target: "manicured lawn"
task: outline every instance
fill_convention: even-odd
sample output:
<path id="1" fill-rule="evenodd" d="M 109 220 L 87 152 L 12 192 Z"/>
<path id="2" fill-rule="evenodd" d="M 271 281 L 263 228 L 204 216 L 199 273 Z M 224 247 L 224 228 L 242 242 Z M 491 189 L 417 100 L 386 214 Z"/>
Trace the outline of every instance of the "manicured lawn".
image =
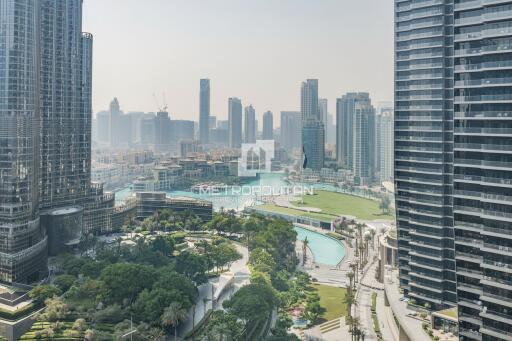
<path id="1" fill-rule="evenodd" d="M 346 194 L 326 191 L 317 191 L 312 195 L 304 195 L 304 205 L 301 201 L 293 202 L 294 205 L 298 206 L 313 207 L 321 209 L 324 214 L 335 215 L 349 215 L 354 216 L 358 219 L 363 220 L 388 219 L 394 219 L 390 214 L 382 214 L 382 212 L 379 208 L 379 202 L 372 200 Z"/>
<path id="2" fill-rule="evenodd" d="M 312 285 L 313 289 L 316 290 L 320 297 L 320 304 L 325 310 L 321 317 L 321 322 L 329 321 L 346 315 L 347 311 L 347 306 L 342 302 L 346 292 L 346 288 L 340 288 L 323 285 Z"/>
<path id="3" fill-rule="evenodd" d="M 309 213 L 305 211 L 283 207 L 278 206 L 271 204 L 262 204 L 264 205 L 259 205 L 255 208 L 271 212 L 281 213 L 290 215 L 294 216 L 298 216 L 309 217 L 314 219 L 318 219 L 322 221 L 330 222 L 337 217 L 332 215 L 327 214 L 317 213 Z"/>

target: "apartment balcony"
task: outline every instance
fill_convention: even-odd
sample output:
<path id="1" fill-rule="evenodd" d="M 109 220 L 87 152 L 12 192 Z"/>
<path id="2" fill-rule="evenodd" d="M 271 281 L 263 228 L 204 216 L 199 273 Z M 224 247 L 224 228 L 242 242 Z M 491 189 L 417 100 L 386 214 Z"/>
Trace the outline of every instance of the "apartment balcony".
<path id="1" fill-rule="evenodd" d="M 480 168 L 483 168 L 509 170 L 512 168 L 512 162 L 500 161 L 477 160 L 475 159 L 464 159 L 456 158 L 454 161 L 454 166 L 456 167 L 475 166 L 483 166 Z"/>
<path id="2" fill-rule="evenodd" d="M 490 193 L 471 191 L 455 190 L 454 192 L 454 196 L 459 197 L 465 197 L 475 199 L 477 199 L 488 202 L 493 202 L 507 204 L 511 204 L 512 206 L 512 196 L 494 194 Z"/>
<path id="3" fill-rule="evenodd" d="M 507 145 L 485 144 L 481 144 L 461 143 L 454 143 L 454 149 L 457 150 L 473 151 L 480 152 L 491 152 L 505 154 L 512 154 L 512 145 Z M 467 135 L 475 135 L 474 133 L 470 133 Z M 461 135 L 460 133 L 456 133 L 456 135 Z"/>
<path id="4" fill-rule="evenodd" d="M 464 328 L 459 328 L 459 336 L 463 336 L 471 340 L 480 341 L 482 341 L 482 334 L 479 332 L 475 330 Z"/>
<path id="5" fill-rule="evenodd" d="M 454 88 L 476 88 L 489 87 L 504 86 L 508 86 L 512 85 L 512 77 L 503 77 L 499 78 L 488 78 L 472 80 L 467 80 L 455 81 Z"/>
<path id="6" fill-rule="evenodd" d="M 508 69 L 512 68 L 512 61 L 495 61 L 491 62 L 485 62 L 473 64 L 469 64 L 455 65 L 454 68 L 455 73 L 460 73 L 484 71 Z"/>
<path id="7" fill-rule="evenodd" d="M 502 295 L 496 295 L 484 292 L 480 297 L 481 302 L 482 301 L 489 302 L 502 306 L 512 308 L 512 299 L 510 298 L 505 297 Z"/>
<path id="8" fill-rule="evenodd" d="M 481 310 L 481 301 L 477 300 L 472 300 L 467 298 L 459 297 L 458 304 L 463 306 L 466 307 L 477 310 Z"/>
<path id="9" fill-rule="evenodd" d="M 512 264 L 501 262 L 485 259 L 481 265 L 484 269 L 485 268 L 502 272 L 510 274 L 512 274 Z"/>
<path id="10" fill-rule="evenodd" d="M 473 103 L 493 103 L 508 102 L 512 101 L 512 95 L 506 94 L 499 94 L 497 95 L 487 95 L 465 96 L 455 96 L 454 99 L 454 103 L 456 104 Z"/>
<path id="11" fill-rule="evenodd" d="M 512 45 L 490 45 L 492 46 L 487 46 L 475 48 L 463 49 L 459 49 L 454 51 L 455 58 L 456 57 L 458 57 L 471 56 L 489 54 L 500 53 L 504 53 L 511 52 L 512 50 Z"/>
<path id="12" fill-rule="evenodd" d="M 512 333 L 492 327 L 486 325 L 480 329 L 480 331 L 483 335 L 487 335 L 497 339 L 500 340 L 504 340 L 502 339 L 508 340 L 512 340 Z"/>
<path id="13" fill-rule="evenodd" d="M 494 228 L 486 226 L 483 226 L 481 233 L 483 235 L 491 236 L 495 237 L 512 239 L 512 229 L 506 229 Z"/>
<path id="14" fill-rule="evenodd" d="M 464 313 L 459 313 L 458 316 L 459 320 L 465 321 L 477 326 L 482 326 L 482 320 L 477 316 L 472 315 Z"/>
<path id="15" fill-rule="evenodd" d="M 483 290 L 481 286 L 473 285 L 471 284 L 458 282 L 458 290 L 471 293 L 477 295 L 481 295 L 483 292 Z"/>
<path id="16" fill-rule="evenodd" d="M 482 318 L 486 318 L 494 321 L 498 321 L 503 323 L 510 324 L 512 325 L 512 315 L 500 313 L 495 311 L 488 310 L 484 312 L 483 311 L 479 314 Z"/>
<path id="17" fill-rule="evenodd" d="M 474 247 L 480 247 L 482 244 L 483 246 L 483 241 L 480 239 L 475 239 L 463 237 L 455 236 L 455 243 L 457 244 Z"/>
<path id="18" fill-rule="evenodd" d="M 469 253 L 457 251 L 455 253 L 455 258 L 458 259 L 469 262 L 479 264 L 483 261 L 483 257 L 476 254 Z"/>
<path id="19" fill-rule="evenodd" d="M 512 247 L 510 247 L 499 245 L 484 243 L 482 247 L 481 248 L 482 251 L 490 253 L 502 254 L 508 256 L 512 257 Z"/>
<path id="20" fill-rule="evenodd" d="M 511 186 L 512 188 L 512 179 L 496 178 L 490 177 L 486 177 L 467 175 L 455 174 L 453 177 L 455 182 L 473 182 L 478 183 L 484 185 L 490 184 L 491 185 L 495 185 L 507 187 Z"/>

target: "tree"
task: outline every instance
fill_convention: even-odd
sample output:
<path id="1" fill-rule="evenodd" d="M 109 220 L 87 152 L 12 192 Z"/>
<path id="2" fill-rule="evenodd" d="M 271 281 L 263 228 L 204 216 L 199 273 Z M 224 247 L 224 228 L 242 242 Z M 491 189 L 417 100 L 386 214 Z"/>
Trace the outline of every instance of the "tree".
<path id="1" fill-rule="evenodd" d="M 175 341 L 177 340 L 177 327 L 180 321 L 184 320 L 187 316 L 187 310 L 183 309 L 181 304 L 177 302 L 173 302 L 165 309 L 161 317 L 161 323 L 164 328 L 169 328 L 174 327 L 174 337 Z"/>
<path id="2" fill-rule="evenodd" d="M 59 297 L 54 297 L 52 298 L 48 298 L 45 302 L 46 308 L 43 313 L 39 314 L 37 317 L 37 321 L 47 321 L 52 322 L 64 319 L 68 312 L 68 307 L 63 300 Z"/>
<path id="3" fill-rule="evenodd" d="M 347 307 L 347 315 L 351 317 L 352 317 L 352 312 L 351 310 L 352 306 L 356 306 L 357 304 L 355 297 L 352 292 L 350 294 L 348 289 L 344 297 L 343 302 Z"/>
<path id="4" fill-rule="evenodd" d="M 65 275 L 60 275 L 55 277 L 53 284 L 63 292 L 65 292 L 74 284 L 76 280 L 76 276 L 69 275 L 63 274 Z"/>
<path id="5" fill-rule="evenodd" d="M 100 276 L 100 280 L 104 283 L 106 291 L 105 297 L 107 301 L 114 303 L 121 303 L 126 299 L 129 303 L 133 302 L 138 294 L 145 288 L 151 287 L 158 277 L 156 270 L 150 267 L 144 265 L 125 263 L 119 263 L 110 265 L 103 269 Z"/>
<path id="6" fill-rule="evenodd" d="M 256 248 L 250 253 L 249 260 L 249 264 L 253 269 L 255 271 L 267 273 L 269 274 L 275 272 L 277 265 L 271 254 L 265 250 L 261 248 Z"/>
<path id="7" fill-rule="evenodd" d="M 176 259 L 176 271 L 184 275 L 188 278 L 196 283 L 196 286 L 207 282 L 207 278 L 206 274 L 208 271 L 206 256 L 198 254 L 194 252 L 190 251 L 183 251 Z"/>
<path id="8" fill-rule="evenodd" d="M 390 205 L 391 205 L 391 201 L 388 195 L 383 193 L 380 199 L 379 207 L 382 211 L 382 214 L 389 213 Z"/>
<path id="9" fill-rule="evenodd" d="M 239 323 L 237 316 L 223 311 L 216 311 L 212 313 L 212 314 L 205 333 L 205 337 L 207 341 L 220 341 L 224 340 L 229 341 L 241 340 L 242 338 L 244 325 L 240 322 Z"/>
<path id="10" fill-rule="evenodd" d="M 30 298 L 37 304 L 40 304 L 44 303 L 47 299 L 52 298 L 56 296 L 61 296 L 62 292 L 57 286 L 51 285 L 39 285 L 32 289 L 29 293 Z"/>
<path id="11" fill-rule="evenodd" d="M 307 265 L 306 264 L 307 258 L 307 251 L 309 243 L 309 241 L 307 237 L 305 237 L 302 244 L 303 244 L 302 248 L 303 260 L 303 266 Z"/>
<path id="12" fill-rule="evenodd" d="M 349 286 L 347 288 L 348 293 L 351 294 L 352 294 L 353 286 L 354 276 L 355 276 L 354 272 L 351 271 L 346 274 L 348 275 L 346 275 L 349 280 Z"/>
<path id="13" fill-rule="evenodd" d="M 250 330 L 251 332 L 255 326 L 267 320 L 277 303 L 277 299 L 272 288 L 266 284 L 250 284 L 243 287 L 233 295 L 231 299 L 223 303 L 223 307 L 230 313 L 236 316 L 244 322 L 244 329 L 246 332 L 246 338 Z"/>

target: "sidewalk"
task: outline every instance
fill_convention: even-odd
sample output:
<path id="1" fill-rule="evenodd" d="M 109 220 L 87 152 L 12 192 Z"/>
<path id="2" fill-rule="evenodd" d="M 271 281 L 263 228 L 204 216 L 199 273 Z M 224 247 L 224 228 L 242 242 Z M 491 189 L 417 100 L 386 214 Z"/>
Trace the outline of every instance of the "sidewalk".
<path id="1" fill-rule="evenodd" d="M 236 249 L 243 257 L 231 265 L 228 272 L 218 277 L 212 279 L 208 282 L 198 287 L 198 296 L 195 307 L 195 316 L 193 319 L 194 311 L 194 307 L 189 310 L 187 320 L 180 324 L 178 331 L 180 337 L 188 335 L 206 315 L 209 311 L 222 309 L 222 303 L 233 295 L 238 289 L 249 281 L 249 271 L 247 264 L 249 255 L 246 247 L 235 244 Z M 212 286 L 213 288 L 213 300 L 212 297 Z"/>

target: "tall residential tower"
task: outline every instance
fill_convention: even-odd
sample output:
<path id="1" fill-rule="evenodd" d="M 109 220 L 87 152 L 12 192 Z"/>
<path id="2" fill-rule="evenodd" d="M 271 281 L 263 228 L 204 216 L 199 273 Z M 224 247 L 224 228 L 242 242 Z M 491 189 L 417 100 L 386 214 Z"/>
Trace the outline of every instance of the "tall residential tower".
<path id="1" fill-rule="evenodd" d="M 199 129 L 199 139 L 202 144 L 209 144 L 210 116 L 210 79 L 200 79 L 200 106 Z"/>
<path id="2" fill-rule="evenodd" d="M 302 127 L 302 145 L 306 161 L 306 168 L 309 168 L 313 170 L 319 170 L 324 167 L 325 145 L 325 134 L 324 125 L 320 116 L 318 97 L 318 79 L 309 79 L 302 83 L 301 92 L 301 105 Z"/>

